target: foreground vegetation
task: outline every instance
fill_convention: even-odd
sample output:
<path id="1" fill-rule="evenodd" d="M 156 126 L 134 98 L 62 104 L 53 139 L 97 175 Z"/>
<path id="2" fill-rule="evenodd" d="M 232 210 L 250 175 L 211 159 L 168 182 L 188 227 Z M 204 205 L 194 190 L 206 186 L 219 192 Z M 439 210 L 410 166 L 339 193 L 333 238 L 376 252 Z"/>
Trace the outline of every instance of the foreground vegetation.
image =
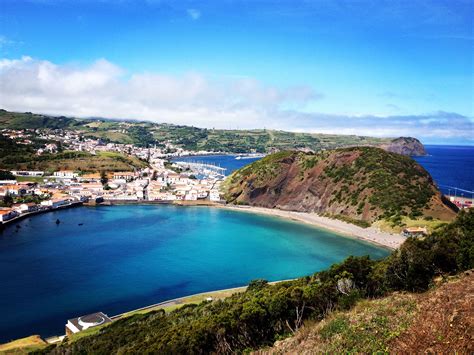
<path id="1" fill-rule="evenodd" d="M 384 298 L 360 300 L 350 311 L 336 311 L 321 322 L 308 321 L 294 336 L 275 343 L 274 346 L 257 351 L 258 355 L 269 354 L 324 354 L 361 353 L 365 354 L 386 353 L 404 354 L 421 353 L 451 353 L 472 354 L 474 347 L 472 339 L 472 330 L 474 311 L 471 298 L 474 291 L 474 272 L 465 273 L 436 279 L 435 284 L 428 292 L 422 293 L 395 292 Z"/>
<path id="2" fill-rule="evenodd" d="M 436 275 L 455 274 L 474 267 L 474 211 L 462 212 L 454 222 L 441 228 L 425 239 L 409 239 L 386 259 L 376 261 L 366 257 L 350 257 L 343 262 L 332 266 L 329 270 L 319 272 L 307 277 L 271 285 L 263 280 L 256 280 L 250 283 L 246 291 L 218 301 L 186 305 L 169 313 L 159 310 L 144 314 L 139 314 L 119 320 L 101 329 L 98 334 L 43 349 L 44 353 L 68 353 L 72 352 L 91 353 L 230 353 L 270 346 L 276 341 L 293 334 L 307 322 L 316 322 L 337 311 L 348 310 L 360 300 L 385 296 L 394 291 L 422 292 L 428 289 Z M 344 319 L 335 318 L 325 330 L 328 337 L 336 330 L 348 328 Z M 375 317 L 371 323 L 374 328 L 383 318 Z M 390 331 L 399 332 L 406 327 L 402 324 Z M 400 306 L 411 308 L 410 302 Z M 382 346 L 379 351 L 388 351 Z"/>

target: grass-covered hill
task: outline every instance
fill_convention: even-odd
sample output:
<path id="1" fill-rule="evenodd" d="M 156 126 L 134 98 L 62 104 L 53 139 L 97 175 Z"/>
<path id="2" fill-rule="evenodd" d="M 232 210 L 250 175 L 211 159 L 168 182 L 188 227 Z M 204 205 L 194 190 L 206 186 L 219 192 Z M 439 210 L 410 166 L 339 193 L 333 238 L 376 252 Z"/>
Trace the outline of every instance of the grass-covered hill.
<path id="1" fill-rule="evenodd" d="M 210 129 L 168 124 L 160 124 L 148 122 L 99 119 L 82 119 L 50 116 L 30 113 L 17 113 L 0 110 L 0 128 L 25 129 L 35 129 L 39 128 L 73 130 L 78 132 L 87 137 L 101 138 L 105 141 L 126 144 L 130 143 L 143 146 L 156 144 L 162 145 L 168 142 L 188 150 L 197 151 L 201 150 L 221 152 L 239 153 L 258 152 L 264 153 L 276 150 L 299 149 L 310 149 L 316 151 L 322 149 L 331 149 L 339 147 L 370 145 L 378 146 L 390 151 L 394 151 L 409 155 L 421 155 L 425 154 L 423 146 L 419 141 L 413 138 L 396 139 L 349 135 L 336 135 L 309 133 L 299 133 L 274 130 L 259 129 L 253 130 L 230 130 Z"/>
<path id="2" fill-rule="evenodd" d="M 315 212 L 349 220 L 364 225 L 370 224 L 381 219 L 400 224 L 404 216 L 414 219 L 422 217 L 430 219 L 452 220 L 456 213 L 447 206 L 429 174 L 416 162 L 411 158 L 372 147 L 352 147 L 320 152 L 313 154 L 291 151 L 280 152 L 266 157 L 238 170 L 228 177 L 223 186 L 224 198 L 230 203 L 304 212 Z"/>
<path id="3" fill-rule="evenodd" d="M 72 126 L 77 122 L 74 119 L 61 116 L 62 117 L 55 117 L 27 112 L 28 113 L 21 113 L 11 112 L 4 110 L 0 109 L 0 128 L 21 129 L 34 129 L 43 128 L 56 129 L 60 129 Z"/>
<path id="4" fill-rule="evenodd" d="M 53 154 L 45 153 L 39 156 L 36 153 L 35 144 L 29 145 L 19 144 L 10 139 L 0 135 L 0 169 L 7 170 L 38 170 L 51 172 L 59 170 L 70 170 L 82 172 L 111 171 L 133 171 L 139 168 L 147 167 L 147 163 L 133 156 L 110 152 L 98 152 L 95 156 L 87 152 L 64 151 Z"/>
<path id="5" fill-rule="evenodd" d="M 237 353 L 274 345 L 275 341 L 298 334 L 300 330 L 326 320 L 318 334 L 325 340 L 327 347 L 322 349 L 345 352 L 350 350 L 368 352 L 385 352 L 397 349 L 403 351 L 412 349 L 402 344 L 409 339 L 406 331 L 416 328 L 428 333 L 418 333 L 416 352 L 423 352 L 434 344 L 428 340 L 442 340 L 443 336 L 452 335 L 460 338 L 459 347 L 452 343 L 452 348 L 468 353 L 472 348 L 472 338 L 461 338 L 469 335 L 469 329 L 460 330 L 456 328 L 461 320 L 468 322 L 470 318 L 455 312 L 451 305 L 460 300 L 469 300 L 471 287 L 460 287 L 446 299 L 431 303 L 430 316 L 441 314 L 452 323 L 447 330 L 444 322 L 433 322 L 430 327 L 417 324 L 419 317 L 412 317 L 410 312 L 426 309 L 423 303 L 418 304 L 417 296 L 401 299 L 396 295 L 402 292 L 425 292 L 432 286 L 434 280 L 454 275 L 474 267 L 474 210 L 460 213 L 454 222 L 441 228 L 425 239 L 409 239 L 397 250 L 383 260 L 374 261 L 366 257 L 350 257 L 342 263 L 333 265 L 330 269 L 305 277 L 272 285 L 263 280 L 252 281 L 246 291 L 221 300 L 183 306 L 168 313 L 162 310 L 133 315 L 116 321 L 95 331 L 93 335 L 85 336 L 43 349 L 43 353 L 60 354 L 83 353 L 92 354 L 118 354 L 133 353 L 182 354 Z M 340 314 L 354 307 L 355 317 Z M 472 303 L 460 302 L 468 311 L 472 313 Z M 381 299 L 368 308 L 366 301 L 375 298 Z M 292 347 L 292 353 L 300 353 L 299 347 Z M 364 316 L 360 316 L 361 307 L 365 310 Z M 350 336 L 345 343 L 341 336 Z M 326 342 L 333 337 L 334 342 Z"/>

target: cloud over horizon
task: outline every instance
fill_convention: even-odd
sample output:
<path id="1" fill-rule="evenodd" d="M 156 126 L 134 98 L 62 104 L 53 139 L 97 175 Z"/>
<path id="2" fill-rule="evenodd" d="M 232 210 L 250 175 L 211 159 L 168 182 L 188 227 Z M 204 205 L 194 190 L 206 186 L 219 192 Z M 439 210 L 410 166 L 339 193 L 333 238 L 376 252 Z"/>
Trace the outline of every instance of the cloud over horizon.
<path id="1" fill-rule="evenodd" d="M 139 119 L 212 128 L 266 128 L 298 131 L 379 136 L 414 136 L 429 142 L 451 142 L 473 144 L 473 119 L 459 114 L 440 111 L 421 115 L 386 116 L 366 115 L 342 115 L 294 110 L 287 107 L 303 107 L 309 103 L 316 103 L 323 98 L 322 94 L 307 86 L 295 86 L 283 88 L 268 85 L 252 78 L 226 78 L 212 79 L 193 71 L 179 76 L 148 72 L 133 74 L 128 73 L 118 66 L 102 58 L 87 66 L 60 65 L 44 60 L 23 57 L 19 59 L 0 59 L 1 108 L 15 111 L 28 111 L 56 115 L 67 115 L 81 117 L 96 117 L 130 119 Z"/>

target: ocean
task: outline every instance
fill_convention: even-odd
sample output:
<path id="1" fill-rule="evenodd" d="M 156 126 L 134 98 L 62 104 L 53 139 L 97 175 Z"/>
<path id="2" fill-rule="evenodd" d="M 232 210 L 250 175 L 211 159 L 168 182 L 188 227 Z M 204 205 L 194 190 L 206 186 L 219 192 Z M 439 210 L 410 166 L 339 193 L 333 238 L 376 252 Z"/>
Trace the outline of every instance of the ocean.
<path id="1" fill-rule="evenodd" d="M 458 146 L 436 145 L 425 145 L 428 156 L 416 157 L 413 158 L 428 171 L 442 192 L 446 194 L 453 194 L 456 192 L 457 195 L 464 194 L 465 197 L 473 197 L 474 185 L 474 146 Z"/>

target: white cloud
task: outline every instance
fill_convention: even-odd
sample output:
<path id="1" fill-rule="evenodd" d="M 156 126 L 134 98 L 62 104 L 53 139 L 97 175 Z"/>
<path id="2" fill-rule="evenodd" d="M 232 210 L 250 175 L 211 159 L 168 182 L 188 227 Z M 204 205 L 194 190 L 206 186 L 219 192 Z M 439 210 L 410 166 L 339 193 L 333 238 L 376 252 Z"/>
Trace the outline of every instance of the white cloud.
<path id="1" fill-rule="evenodd" d="M 127 75 L 122 69 L 106 60 L 101 59 L 86 67 L 59 65 L 46 61 L 23 57 L 15 60 L 6 59 L 0 60 L 0 105 L 6 109 L 24 111 L 32 111 L 53 114 L 66 114 L 84 117 L 91 116 L 146 119 L 154 121 L 227 128 L 238 124 L 243 127 L 256 126 L 264 126 L 272 111 L 279 111 L 282 105 L 294 103 L 302 103 L 317 99 L 319 95 L 310 88 L 305 86 L 282 89 L 266 85 L 254 79 L 246 78 L 212 80 L 198 73 L 191 72 L 180 76 L 174 76 L 158 73 L 143 73 Z"/>
<path id="2" fill-rule="evenodd" d="M 189 17 L 194 20 L 198 20 L 201 16 L 201 12 L 199 10 L 191 8 L 190 8 L 186 10 L 186 11 Z"/>
<path id="3" fill-rule="evenodd" d="M 382 136 L 413 136 L 430 141 L 454 140 L 474 144 L 473 119 L 454 113 L 438 112 L 422 115 L 388 116 L 361 115 L 357 116 L 301 112 L 297 110 L 288 111 L 287 107 L 303 107 L 320 99 L 322 95 L 307 86 L 280 88 L 268 85 L 252 78 L 229 78 L 211 79 L 199 73 L 189 72 L 177 77 L 161 73 L 145 73 L 131 74 L 105 59 L 101 59 L 87 66 L 59 65 L 25 56 L 20 59 L 0 59 L 0 108 L 15 111 L 27 111 L 57 115 L 66 115 L 83 117 L 130 118 L 206 127 L 227 128 L 268 128 L 312 132 Z"/>

